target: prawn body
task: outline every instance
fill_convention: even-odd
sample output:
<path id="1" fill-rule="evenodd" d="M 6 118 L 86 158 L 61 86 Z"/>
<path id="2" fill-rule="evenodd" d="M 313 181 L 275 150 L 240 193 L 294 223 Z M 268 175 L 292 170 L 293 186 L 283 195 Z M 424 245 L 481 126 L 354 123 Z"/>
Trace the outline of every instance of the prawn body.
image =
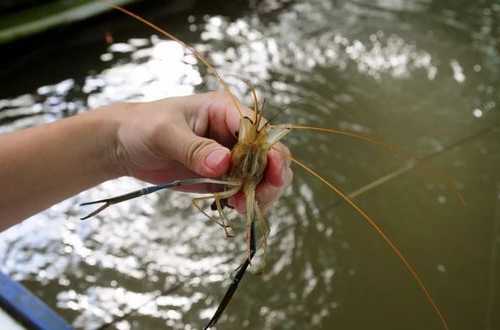
<path id="1" fill-rule="evenodd" d="M 241 191 L 246 195 L 256 188 L 262 179 L 267 165 L 267 155 L 272 146 L 284 137 L 290 130 L 289 128 L 275 128 L 264 124 L 259 130 L 258 123 L 253 122 L 249 117 L 244 117 L 240 119 L 240 129 L 238 135 L 238 141 L 231 150 L 231 157 L 232 163 L 227 180 L 230 181 L 241 181 Z"/>
<path id="2" fill-rule="evenodd" d="M 246 236 L 248 244 L 248 263 L 253 256 L 252 247 L 254 238 L 252 232 L 252 226 L 256 223 L 260 233 L 260 238 L 257 248 L 261 246 L 266 247 L 267 240 L 269 233 L 269 227 L 263 211 L 256 200 L 255 193 L 256 188 L 263 178 L 267 164 L 267 155 L 271 148 L 285 136 L 291 129 L 284 127 L 274 127 L 266 123 L 262 124 L 262 109 L 259 109 L 258 103 L 255 98 L 254 103 L 255 114 L 253 120 L 246 116 L 240 119 L 240 125 L 237 142 L 231 150 L 231 166 L 228 175 L 221 180 L 228 182 L 234 182 L 238 184 L 236 187 L 226 186 L 224 193 L 216 193 L 212 196 L 215 200 L 213 210 L 217 209 L 222 223 L 218 222 L 224 229 L 227 237 L 231 236 L 229 221 L 224 213 L 221 201 L 231 197 L 241 192 L 245 195 L 245 212 Z M 195 202 L 195 207 L 200 208 Z M 203 199 L 210 198 L 210 196 L 202 198 Z"/>
<path id="3" fill-rule="evenodd" d="M 262 179 L 267 162 L 267 153 L 270 147 L 267 143 L 266 139 L 267 135 L 265 129 L 259 132 L 248 117 L 243 117 L 240 121 L 240 129 L 238 135 L 238 141 L 232 149 L 231 154 L 232 165 L 228 177 L 230 178 L 243 179 L 242 188 L 244 191 L 256 185 Z"/>

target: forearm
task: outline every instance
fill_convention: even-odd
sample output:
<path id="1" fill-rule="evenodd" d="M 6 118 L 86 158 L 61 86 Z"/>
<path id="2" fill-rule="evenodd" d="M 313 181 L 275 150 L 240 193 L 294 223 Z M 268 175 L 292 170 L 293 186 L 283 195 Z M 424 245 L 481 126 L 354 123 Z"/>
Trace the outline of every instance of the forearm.
<path id="1" fill-rule="evenodd" d="M 116 126 L 111 119 L 101 115 L 97 111 L 58 121 L 54 123 L 3 135 L 0 135 L 0 174 L 1 192 L 0 203 L 0 231 L 56 203 L 81 191 L 117 176 L 114 167 L 113 148 Z"/>

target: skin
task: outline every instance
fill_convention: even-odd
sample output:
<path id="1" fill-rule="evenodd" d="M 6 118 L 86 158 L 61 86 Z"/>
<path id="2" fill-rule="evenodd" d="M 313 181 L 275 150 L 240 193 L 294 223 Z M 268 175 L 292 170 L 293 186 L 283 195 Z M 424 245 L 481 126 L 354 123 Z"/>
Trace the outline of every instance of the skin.
<path id="1" fill-rule="evenodd" d="M 197 177 L 221 178 L 231 169 L 230 149 L 236 141 L 234 136 L 239 127 L 240 117 L 228 95 L 218 92 L 170 98 L 144 103 L 117 103 L 52 123 L 7 134 L 0 135 L 0 181 L 2 185 L 2 197 L 0 201 L 0 230 L 7 228 L 56 203 L 105 181 L 125 176 L 131 176 L 154 184 L 179 179 Z M 292 178 L 288 157 L 290 151 L 281 144 L 276 144 L 268 154 L 268 164 L 263 179 L 256 191 L 257 199 L 265 210 L 279 197 Z M 206 184 L 181 188 L 186 191 L 210 192 L 221 188 Z M 244 197 L 240 193 L 228 202 L 240 212 L 244 211 Z M 242 109 L 248 116 L 252 113 L 247 109 Z"/>

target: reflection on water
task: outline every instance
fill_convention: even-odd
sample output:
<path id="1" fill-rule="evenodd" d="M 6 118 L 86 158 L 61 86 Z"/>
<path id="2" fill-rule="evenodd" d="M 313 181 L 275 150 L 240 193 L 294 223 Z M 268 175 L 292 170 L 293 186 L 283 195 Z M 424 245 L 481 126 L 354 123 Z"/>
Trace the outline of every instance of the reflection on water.
<path id="1" fill-rule="evenodd" d="M 500 82 L 500 5 L 493 0 L 477 2 L 415 1 L 266 1 L 231 17 L 194 10 L 179 28 L 197 36 L 192 43 L 218 68 L 242 99 L 248 99 L 248 90 L 241 77 L 251 80 L 268 102 L 269 117 L 285 108 L 277 120 L 284 122 L 307 123 L 318 126 L 342 128 L 377 135 L 407 148 L 419 156 L 447 150 L 428 163 L 434 170 L 414 170 L 360 196 L 358 200 L 397 243 L 415 265 L 448 318 L 452 329 L 493 329 L 500 326 L 498 289 L 499 197 L 497 169 L 500 164 L 497 133 L 483 135 L 449 151 L 446 146 L 496 123 Z M 131 179 L 120 179 L 72 197 L 0 235 L 0 268 L 32 289 L 78 328 L 93 329 L 118 319 L 111 329 L 196 329 L 209 318 L 245 251 L 243 233 L 227 241 L 222 231 L 190 208 L 190 195 L 168 192 L 120 204 L 87 221 L 77 220 L 84 212 L 77 204 L 139 188 L 142 184 Z M 220 323 L 220 329 L 343 329 L 440 329 L 440 323 L 396 257 L 351 209 L 339 203 L 327 188 L 297 169 L 296 181 L 270 215 L 271 233 L 266 274 L 247 277 Z M 178 45 L 154 35 L 144 37 L 145 28 L 137 24 L 137 36 L 130 38 L 114 33 L 114 42 L 94 58 L 95 70 L 75 68 L 72 74 L 58 82 L 19 92 L 0 100 L 0 132 L 7 132 L 52 121 L 116 101 L 147 100 L 202 91 L 217 86 L 191 54 Z M 297 132 L 286 141 L 294 153 L 349 193 L 399 168 L 402 162 L 375 147 L 342 137 Z M 441 176 L 432 174 L 443 170 L 456 179 L 459 190 L 464 194 L 468 205 L 463 209 Z M 59 58 L 51 57 L 46 65 L 57 71 Z"/>

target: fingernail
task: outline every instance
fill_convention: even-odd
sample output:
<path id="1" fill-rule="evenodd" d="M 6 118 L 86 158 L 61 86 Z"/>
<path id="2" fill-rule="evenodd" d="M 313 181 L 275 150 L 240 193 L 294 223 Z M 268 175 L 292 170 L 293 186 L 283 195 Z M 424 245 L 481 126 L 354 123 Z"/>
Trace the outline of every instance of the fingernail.
<path id="1" fill-rule="evenodd" d="M 205 160 L 206 166 L 210 168 L 211 170 L 216 171 L 218 170 L 221 164 L 228 155 L 229 153 L 227 149 L 219 148 L 216 149 L 209 153 Z"/>

